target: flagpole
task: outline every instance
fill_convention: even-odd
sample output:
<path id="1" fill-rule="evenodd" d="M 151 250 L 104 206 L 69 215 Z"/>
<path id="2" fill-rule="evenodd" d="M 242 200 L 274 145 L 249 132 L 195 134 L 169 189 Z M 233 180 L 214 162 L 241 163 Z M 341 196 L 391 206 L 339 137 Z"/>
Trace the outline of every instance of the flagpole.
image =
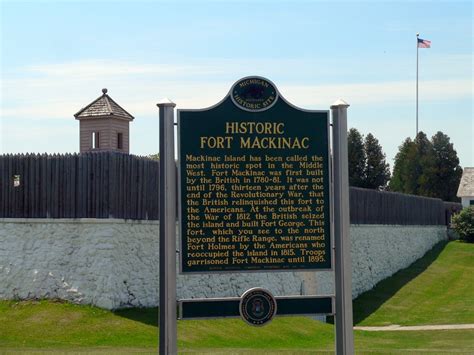
<path id="1" fill-rule="evenodd" d="M 416 44 L 417 51 L 416 62 L 416 137 L 418 134 L 418 61 L 419 63 L 418 56 L 418 50 L 419 52 L 418 41 L 419 33 L 417 33 L 416 36 L 417 37 Z"/>

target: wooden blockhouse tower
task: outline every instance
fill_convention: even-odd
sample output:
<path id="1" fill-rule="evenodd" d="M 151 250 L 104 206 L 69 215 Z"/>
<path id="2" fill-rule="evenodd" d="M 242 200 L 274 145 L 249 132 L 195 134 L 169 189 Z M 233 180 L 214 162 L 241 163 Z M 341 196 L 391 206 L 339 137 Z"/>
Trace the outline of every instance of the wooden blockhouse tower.
<path id="1" fill-rule="evenodd" d="M 128 154 L 130 150 L 130 143 L 129 124 L 135 118 L 114 101 L 107 93 L 107 89 L 103 88 L 101 96 L 75 114 L 74 115 L 75 119 L 79 120 L 80 126 L 80 153 L 96 151 L 120 151 Z"/>

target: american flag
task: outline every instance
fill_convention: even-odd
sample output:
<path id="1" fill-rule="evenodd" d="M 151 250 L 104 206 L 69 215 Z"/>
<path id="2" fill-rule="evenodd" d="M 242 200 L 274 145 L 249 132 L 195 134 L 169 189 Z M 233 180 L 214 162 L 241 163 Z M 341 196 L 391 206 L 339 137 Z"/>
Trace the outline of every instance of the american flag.
<path id="1" fill-rule="evenodd" d="M 431 46 L 431 41 L 422 39 L 420 38 L 418 38 L 418 48 L 430 48 Z"/>

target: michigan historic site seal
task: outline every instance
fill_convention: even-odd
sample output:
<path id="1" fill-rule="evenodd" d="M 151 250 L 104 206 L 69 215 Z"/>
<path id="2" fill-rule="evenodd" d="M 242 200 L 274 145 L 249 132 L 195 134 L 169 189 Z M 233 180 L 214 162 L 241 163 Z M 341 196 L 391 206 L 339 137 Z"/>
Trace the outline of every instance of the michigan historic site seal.
<path id="1" fill-rule="evenodd" d="M 256 77 L 247 77 L 240 80 L 234 84 L 231 90 L 231 98 L 235 105 L 243 110 L 255 112 L 263 111 L 270 108 L 276 103 L 278 96 L 278 92 L 273 83 L 264 78 L 255 76 Z"/>
<path id="2" fill-rule="evenodd" d="M 271 321 L 277 310 L 277 304 L 275 299 L 269 291 L 261 288 L 253 288 L 248 290 L 242 295 L 239 307 L 241 316 L 244 321 L 251 325 L 257 326 L 261 326 Z"/>

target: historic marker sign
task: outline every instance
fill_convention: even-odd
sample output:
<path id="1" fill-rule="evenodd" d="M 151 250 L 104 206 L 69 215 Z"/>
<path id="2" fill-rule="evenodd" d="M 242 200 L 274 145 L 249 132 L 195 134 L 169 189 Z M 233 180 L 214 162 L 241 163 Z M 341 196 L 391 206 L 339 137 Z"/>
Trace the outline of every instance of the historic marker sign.
<path id="1" fill-rule="evenodd" d="M 228 95 L 217 105 L 205 110 L 178 110 L 180 221 L 181 243 L 181 272 L 265 271 L 317 269 L 331 269 L 329 144 L 328 133 L 329 111 L 312 111 L 298 109 L 283 99 L 273 83 L 261 77 L 249 77 L 240 80 L 232 87 Z"/>

